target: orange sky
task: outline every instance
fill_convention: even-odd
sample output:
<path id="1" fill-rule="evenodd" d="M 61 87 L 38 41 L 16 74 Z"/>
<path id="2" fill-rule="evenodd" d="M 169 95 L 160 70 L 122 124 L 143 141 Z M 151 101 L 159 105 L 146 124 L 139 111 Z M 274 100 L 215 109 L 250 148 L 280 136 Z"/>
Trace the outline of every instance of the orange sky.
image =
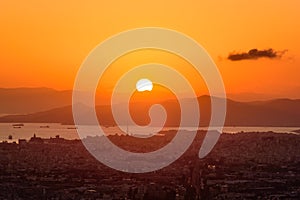
<path id="1" fill-rule="evenodd" d="M 31 0 L 25 1 L 0 1 L 0 87 L 49 87 L 61 90 L 72 88 L 74 79 L 82 61 L 95 46 L 108 37 L 122 31 L 134 28 L 149 26 L 165 27 L 182 32 L 192 37 L 206 48 L 216 63 L 222 75 L 227 93 L 262 93 L 296 98 L 300 98 L 300 83 L 299 79 L 300 69 L 300 11 L 300 0 L 277 0 L 243 1 L 234 0 L 218 1 L 176 1 L 172 0 L 160 1 L 153 0 L 149 1 L 136 0 L 126 1 L 73 1 L 46 1 Z M 287 53 L 280 59 L 268 59 L 264 58 L 256 60 L 230 61 L 226 59 L 230 52 L 246 52 L 253 48 L 263 49 L 270 48 L 280 51 L 288 49 Z M 135 59 L 148 61 L 149 57 L 144 52 L 130 57 L 131 61 L 126 63 L 136 63 Z M 199 93 L 204 92 L 206 87 L 200 86 Z M 108 88 L 113 86 L 109 80 L 106 84 Z M 173 60 L 165 59 L 171 64 L 176 65 Z M 179 70 L 181 66 L 177 63 Z"/>

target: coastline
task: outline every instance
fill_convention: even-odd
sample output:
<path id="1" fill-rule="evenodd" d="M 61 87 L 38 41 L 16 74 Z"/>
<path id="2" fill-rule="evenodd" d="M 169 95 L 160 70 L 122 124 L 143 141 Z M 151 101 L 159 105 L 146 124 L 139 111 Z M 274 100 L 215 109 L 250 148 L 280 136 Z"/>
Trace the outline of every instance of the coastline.
<path id="1" fill-rule="evenodd" d="M 295 198 L 300 197 L 299 185 L 300 175 L 299 167 L 300 159 L 300 151 L 298 147 L 300 140 L 299 135 L 273 133 L 269 132 L 261 133 L 222 134 L 218 142 L 210 154 L 203 159 L 198 159 L 198 151 L 206 132 L 200 130 L 194 141 L 186 153 L 176 161 L 165 168 L 151 173 L 139 174 L 133 174 L 115 171 L 102 164 L 89 154 L 80 140 L 66 140 L 62 138 L 44 139 L 36 139 L 32 142 L 20 144 L 0 143 L 0 187 L 6 189 L 0 194 L 0 198 L 8 198 L 12 194 L 21 199 L 39 199 L 52 198 L 67 199 L 78 196 L 93 199 L 107 197 L 108 199 L 129 197 L 130 191 L 139 188 L 144 196 L 151 191 L 155 194 L 164 194 L 166 190 L 176 193 L 179 199 L 183 199 L 189 189 L 191 183 L 196 190 L 200 186 L 198 180 L 204 181 L 205 190 L 209 191 L 209 198 L 225 199 L 240 198 L 270 198 L 278 195 L 285 198 Z M 154 149 L 170 141 L 175 133 L 171 131 L 165 131 L 165 137 L 154 137 L 141 144 L 139 139 L 135 139 L 129 136 L 109 136 L 112 142 L 125 149 L 134 152 Z M 198 176 L 201 170 L 203 175 Z"/>

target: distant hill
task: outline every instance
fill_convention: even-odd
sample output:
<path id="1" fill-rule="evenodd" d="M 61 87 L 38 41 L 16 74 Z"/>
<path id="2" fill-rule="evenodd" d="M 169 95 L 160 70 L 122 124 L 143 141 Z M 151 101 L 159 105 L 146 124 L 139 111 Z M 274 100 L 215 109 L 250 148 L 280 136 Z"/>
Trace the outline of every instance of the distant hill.
<path id="1" fill-rule="evenodd" d="M 282 99 L 278 99 L 267 101 L 243 102 L 239 102 L 228 99 L 227 102 L 227 107 L 226 126 L 291 126 L 300 127 L 300 100 Z M 54 122 L 66 124 L 73 124 L 72 109 L 71 105 L 59 108 L 51 109 L 47 111 L 40 112 L 24 115 L 9 115 L 0 117 L 0 122 Z M 168 119 L 165 126 L 178 126 L 180 119 L 180 110 L 178 106 L 178 102 L 175 100 L 169 100 L 161 103 L 165 108 L 168 114 Z M 148 115 L 148 110 L 151 104 L 140 103 L 130 104 L 131 115 L 134 116 L 134 120 L 139 124 L 143 125 L 148 123 L 150 119 Z M 202 96 L 198 98 L 199 106 L 200 104 L 201 119 L 200 126 L 207 126 L 210 119 L 210 96 Z M 107 126 L 111 126 L 115 124 L 109 106 L 96 106 L 98 118 L 101 119 L 101 124 Z M 118 105 L 121 113 L 124 108 L 124 105 Z M 86 107 L 86 112 L 90 112 L 90 108 Z M 192 109 L 189 113 L 193 113 Z"/>
<path id="2" fill-rule="evenodd" d="M 0 114 L 25 114 L 37 112 L 63 106 L 71 105 L 71 101 L 72 91 L 70 90 L 62 91 L 58 91 L 53 89 L 47 88 L 0 88 Z"/>

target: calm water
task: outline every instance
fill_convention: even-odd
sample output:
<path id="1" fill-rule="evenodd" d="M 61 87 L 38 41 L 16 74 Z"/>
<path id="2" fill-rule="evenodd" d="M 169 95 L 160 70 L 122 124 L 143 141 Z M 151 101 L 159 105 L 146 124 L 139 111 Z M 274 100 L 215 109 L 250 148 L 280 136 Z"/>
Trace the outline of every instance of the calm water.
<path id="1" fill-rule="evenodd" d="M 0 123 L 0 141 L 17 141 L 19 139 L 30 139 L 35 133 L 39 137 L 46 138 L 55 137 L 57 134 L 66 139 L 79 139 L 75 126 L 71 125 L 62 125 L 58 123 L 24 123 L 24 126 L 20 126 L 20 128 L 15 127 L 12 123 Z M 257 132 L 255 131 L 262 132 L 271 131 L 279 133 L 293 133 L 292 131 L 300 129 L 300 127 L 224 127 L 223 129 L 225 133 L 230 133 L 234 134 L 242 131 L 247 132 Z M 102 127 L 107 134 L 122 134 L 121 130 L 116 127 Z M 96 126 L 83 126 L 90 132 L 86 135 L 97 135 L 95 130 Z M 138 132 L 131 126 L 129 126 L 128 129 L 131 134 L 135 134 L 142 135 L 143 133 Z M 155 129 L 156 128 L 147 128 L 147 134 L 153 134 Z M 185 127 L 181 129 L 188 130 L 196 130 L 192 127 Z M 177 129 L 174 127 L 163 128 L 166 130 Z M 9 135 L 12 135 L 12 140 L 8 140 Z M 198 129 L 204 130 L 207 128 L 201 127 Z M 127 127 L 123 127 L 125 131 Z"/>

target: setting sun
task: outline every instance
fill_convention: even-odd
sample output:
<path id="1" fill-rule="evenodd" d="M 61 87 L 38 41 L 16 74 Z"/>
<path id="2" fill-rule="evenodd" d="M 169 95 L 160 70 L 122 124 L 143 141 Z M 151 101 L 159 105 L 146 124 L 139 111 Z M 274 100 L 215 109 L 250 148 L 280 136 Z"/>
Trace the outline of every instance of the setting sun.
<path id="1" fill-rule="evenodd" d="M 141 79 L 136 83 L 136 87 L 137 91 L 141 92 L 146 91 L 151 91 L 153 87 L 153 84 L 150 80 L 146 79 Z"/>
<path id="2" fill-rule="evenodd" d="M 255 1 L 233 0 L 220 1 L 204 0 L 177 1 L 171 0 L 129 0 L 52 1 L 30 0 L 23 1 L 1 0 L 0 8 L 0 199 L 90 199 L 167 200 L 231 199 L 300 199 L 300 11 L 300 0 L 263 0 Z"/>

